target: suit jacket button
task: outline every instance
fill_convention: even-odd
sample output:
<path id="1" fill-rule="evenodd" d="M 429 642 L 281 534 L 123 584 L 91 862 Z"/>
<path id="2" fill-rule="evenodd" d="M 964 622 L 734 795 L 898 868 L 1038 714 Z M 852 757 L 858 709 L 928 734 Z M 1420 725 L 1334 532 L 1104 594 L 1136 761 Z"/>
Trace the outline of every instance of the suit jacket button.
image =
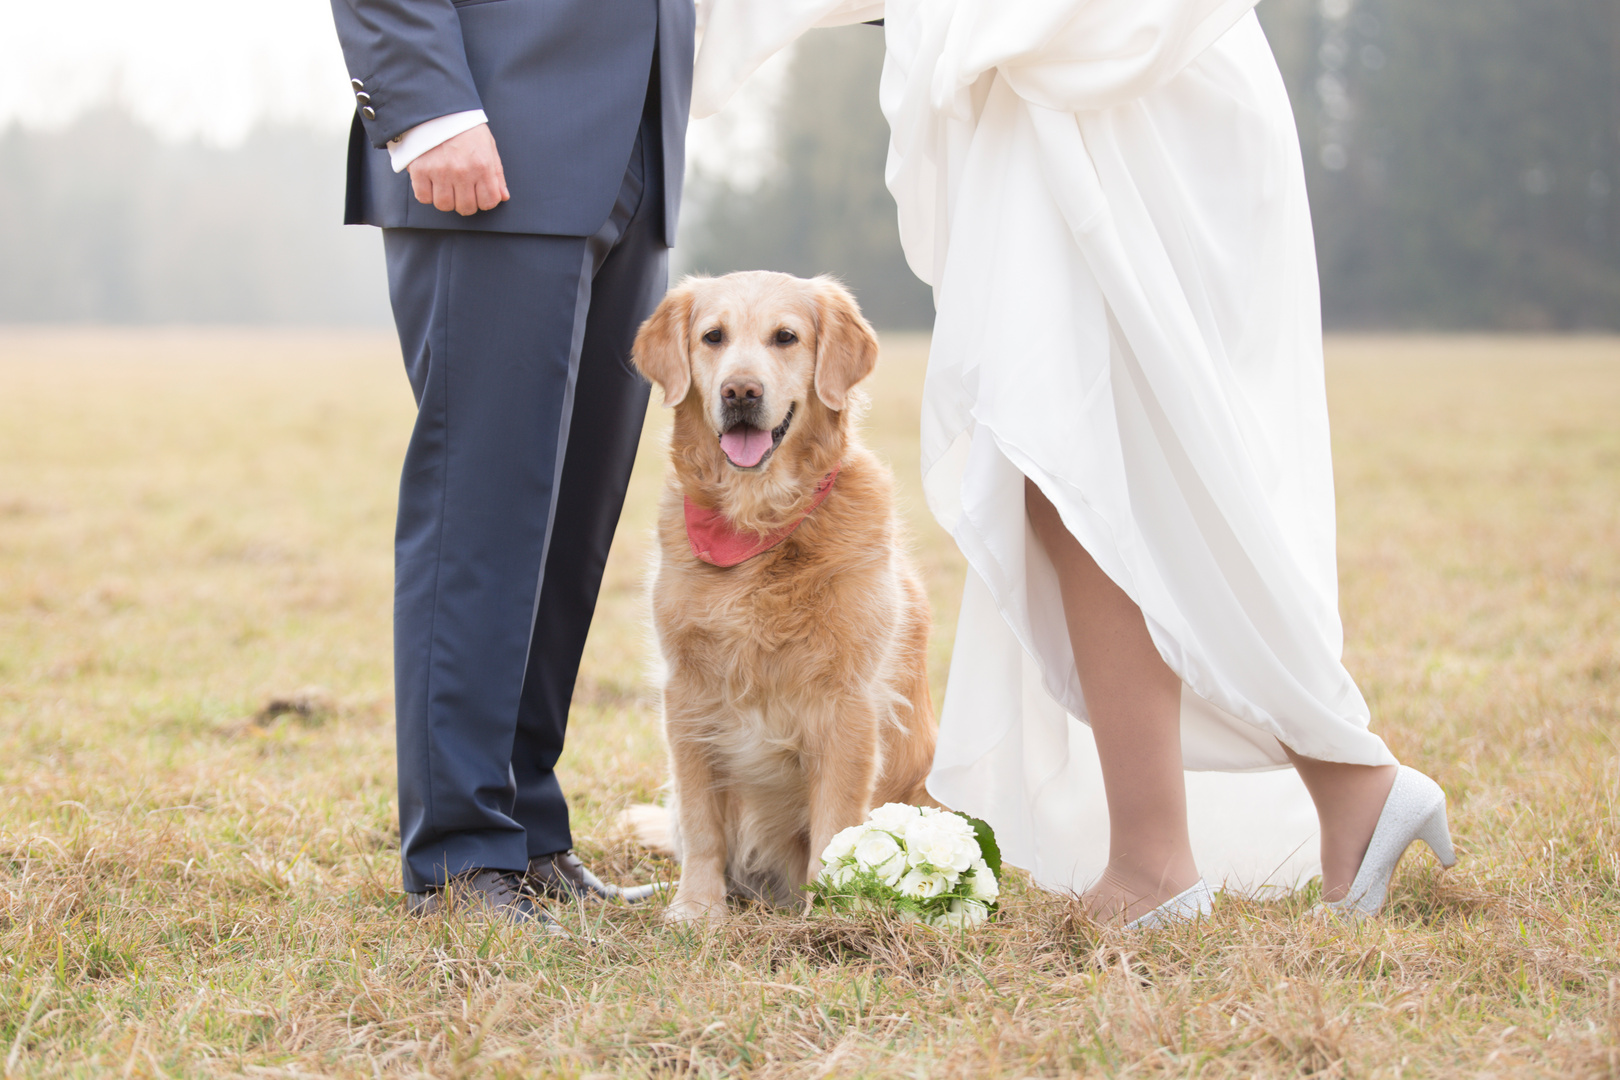
<path id="1" fill-rule="evenodd" d="M 355 78 L 351 78 L 351 84 L 355 91 L 359 91 L 364 89 L 364 84 L 362 80 Z"/>
<path id="2" fill-rule="evenodd" d="M 361 111 L 365 118 L 369 120 L 374 120 L 376 117 L 376 112 L 371 106 L 363 106 Z"/>
<path id="3" fill-rule="evenodd" d="M 369 104 L 371 99 L 369 94 L 363 91 L 357 91 L 356 96 L 357 100 L 363 104 Z"/>

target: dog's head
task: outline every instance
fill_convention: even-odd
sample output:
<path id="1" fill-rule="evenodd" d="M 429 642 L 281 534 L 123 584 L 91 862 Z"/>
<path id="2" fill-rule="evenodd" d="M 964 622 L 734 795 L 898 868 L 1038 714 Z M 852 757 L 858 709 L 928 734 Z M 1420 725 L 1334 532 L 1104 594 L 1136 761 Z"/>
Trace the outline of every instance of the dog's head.
<path id="1" fill-rule="evenodd" d="M 764 473 L 784 443 L 810 437 L 829 424 L 841 434 L 852 388 L 874 370 L 878 348 L 876 337 L 849 291 L 828 276 L 806 280 L 781 273 L 743 272 L 716 278 L 689 277 L 670 291 L 639 332 L 633 351 L 636 368 L 662 389 L 666 406 L 679 407 L 682 419 L 701 420 L 729 471 Z"/>

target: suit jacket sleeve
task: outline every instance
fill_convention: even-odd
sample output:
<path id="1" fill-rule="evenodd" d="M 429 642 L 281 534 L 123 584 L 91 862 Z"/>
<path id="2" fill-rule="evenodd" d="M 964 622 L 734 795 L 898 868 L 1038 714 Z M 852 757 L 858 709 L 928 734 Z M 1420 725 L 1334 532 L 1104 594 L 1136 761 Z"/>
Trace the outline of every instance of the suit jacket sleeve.
<path id="1" fill-rule="evenodd" d="M 339 41 L 356 93 L 366 137 L 378 149 L 420 123 L 450 114 L 482 108 L 482 102 L 467 63 L 459 17 L 452 0 L 331 0 Z"/>

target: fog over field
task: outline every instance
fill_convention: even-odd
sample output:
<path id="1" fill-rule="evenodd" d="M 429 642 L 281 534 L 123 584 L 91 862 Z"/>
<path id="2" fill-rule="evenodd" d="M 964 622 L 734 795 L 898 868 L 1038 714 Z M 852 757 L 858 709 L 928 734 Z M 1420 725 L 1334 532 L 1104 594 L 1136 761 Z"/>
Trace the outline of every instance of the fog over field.
<path id="1" fill-rule="evenodd" d="M 1258 8 L 1295 106 L 1312 202 L 1328 327 L 1554 330 L 1620 328 L 1620 20 L 1620 7 L 1607 0 L 1528 5 L 1512 0 L 1262 0 Z M 19 66 L 0 74 L 0 115 L 15 117 L 0 134 L 0 322 L 386 324 L 379 239 L 368 229 L 340 227 L 344 134 L 343 75 L 318 2 L 295 0 L 304 31 L 281 70 L 250 50 L 223 81 L 200 68 L 192 90 L 219 85 L 219 115 L 164 109 L 150 93 L 70 118 L 54 107 L 45 68 L 15 94 Z M 881 327 L 922 328 L 932 322 L 930 293 L 905 268 L 882 172 L 888 131 L 875 103 L 883 33 L 855 27 L 815 32 L 754 85 L 729 115 L 693 127 L 694 162 L 677 267 L 713 270 L 765 268 L 843 276 Z M 68 10 L 33 6 L 29 17 L 66 34 Z M 255 70 L 265 88 L 256 99 L 242 88 Z M 44 104 L 6 110 L 7 95 Z M 85 105 L 82 78 L 66 99 Z"/>

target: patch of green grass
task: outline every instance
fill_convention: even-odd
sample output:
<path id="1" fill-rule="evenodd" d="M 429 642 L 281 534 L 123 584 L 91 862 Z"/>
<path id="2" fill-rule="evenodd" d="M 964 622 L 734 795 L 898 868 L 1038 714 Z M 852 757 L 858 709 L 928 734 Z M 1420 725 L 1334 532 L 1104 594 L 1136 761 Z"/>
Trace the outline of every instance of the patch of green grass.
<path id="1" fill-rule="evenodd" d="M 664 928 L 655 909 L 564 909 L 575 943 L 549 943 L 519 929 L 405 918 L 398 890 L 389 660 L 392 509 L 411 402 L 392 341 L 378 335 L 39 331 L 0 335 L 0 1069 L 5 1075 L 864 1076 L 1620 1076 L 1620 388 L 1620 344 L 1612 339 L 1352 338 L 1329 344 L 1348 658 L 1393 749 L 1448 787 L 1462 863 L 1450 873 L 1414 852 L 1380 921 L 1347 926 L 1310 919 L 1311 891 L 1272 904 L 1226 899 L 1206 923 L 1155 935 L 1090 925 L 1067 900 L 1012 882 L 998 923 L 954 935 L 882 921 L 744 911 L 714 930 Z M 642 586 L 667 413 L 654 409 L 587 653 L 563 765 L 582 850 L 604 874 L 629 881 L 674 875 L 610 829 L 623 805 L 655 797 L 665 774 L 656 716 L 649 704 Z M 928 518 L 918 486 L 916 432 L 925 341 L 887 340 L 867 421 L 870 441 L 893 462 L 936 614 L 933 687 L 942 692 L 963 568 L 953 545 Z"/>

